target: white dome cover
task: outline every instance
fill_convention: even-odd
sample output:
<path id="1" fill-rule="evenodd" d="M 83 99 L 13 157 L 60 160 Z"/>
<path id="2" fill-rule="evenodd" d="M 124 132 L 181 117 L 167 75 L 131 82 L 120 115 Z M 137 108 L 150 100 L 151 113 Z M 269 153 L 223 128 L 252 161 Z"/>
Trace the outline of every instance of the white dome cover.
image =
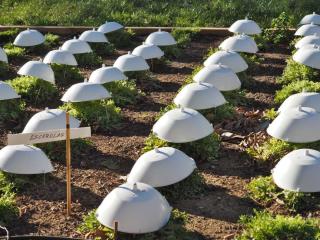
<path id="1" fill-rule="evenodd" d="M 128 52 L 128 54 L 123 55 L 117 58 L 118 59 L 114 62 L 113 66 L 118 68 L 119 69 L 123 72 L 132 71 L 144 71 L 149 69 L 149 65 L 147 63 L 144 58 L 131 54 L 131 52 Z"/>
<path id="2" fill-rule="evenodd" d="M 219 46 L 220 49 L 238 52 L 255 53 L 258 51 L 258 48 L 254 40 L 249 36 L 242 34 L 240 35 L 236 35 L 228 38 L 223 41 Z"/>
<path id="3" fill-rule="evenodd" d="M 301 64 L 308 66 L 312 68 L 320 69 L 320 48 L 318 47 L 301 47 L 293 56 L 293 60 Z"/>
<path id="4" fill-rule="evenodd" d="M 278 110 L 279 113 L 282 112 L 296 108 L 300 106 L 305 107 L 312 108 L 319 112 L 320 112 L 320 93 L 312 92 L 302 92 L 300 93 L 294 94 L 288 97 L 281 105 Z"/>
<path id="5" fill-rule="evenodd" d="M 0 169 L 3 171 L 16 174 L 41 174 L 51 172 L 54 170 L 49 159 L 48 158 L 41 149 L 30 145 L 8 145 L 0 150 Z"/>
<path id="6" fill-rule="evenodd" d="M 312 142 L 320 140 L 320 124 L 319 126 L 320 118 L 320 113 L 315 110 L 311 108 L 298 106 L 299 107 L 289 110 L 279 114 L 272 122 L 267 129 L 267 133 L 273 137 L 289 142 L 298 143 L 303 143 Z"/>
<path id="7" fill-rule="evenodd" d="M 92 50 L 89 44 L 85 41 L 78 39 L 75 36 L 74 39 L 66 40 L 68 41 L 64 42 L 61 48 L 63 50 L 65 50 L 70 52 L 73 54 L 79 54 L 88 53 L 92 52 Z"/>
<path id="8" fill-rule="evenodd" d="M 7 63 L 8 63 L 8 58 L 6 53 L 3 48 L 0 47 L 0 61 Z"/>
<path id="9" fill-rule="evenodd" d="M 173 37 L 170 33 L 165 31 L 161 31 L 161 29 L 160 29 L 156 32 L 151 33 L 146 39 L 144 43 L 151 44 L 159 46 L 168 46 L 177 44 L 176 40 Z"/>
<path id="10" fill-rule="evenodd" d="M 317 34 L 319 35 L 320 33 L 320 26 L 316 25 L 312 23 L 304 25 L 303 25 L 297 29 L 294 35 L 297 36 L 305 36 Z"/>
<path id="11" fill-rule="evenodd" d="M 46 109 L 46 110 L 39 112 L 32 116 L 26 125 L 23 131 L 23 133 L 31 133 L 35 132 L 52 130 L 61 129 L 65 129 L 66 127 L 66 112 L 62 110 L 58 109 Z M 80 125 L 80 121 L 72 116 L 70 116 L 70 127 L 73 128 L 78 128 Z"/>
<path id="12" fill-rule="evenodd" d="M 31 76 L 47 81 L 53 84 L 55 83 L 55 78 L 54 73 L 50 65 L 47 64 L 42 62 L 43 61 L 29 61 L 22 66 L 17 73 L 20 75 Z"/>
<path id="13" fill-rule="evenodd" d="M 146 184 L 138 182 L 134 184 L 130 183 L 125 183 L 114 189 L 109 193 L 97 209 L 96 214 L 97 219 L 101 224 L 113 229 L 115 221 L 119 222 L 119 231 L 128 233 L 137 234 L 147 233 L 156 231 L 162 228 L 168 222 L 172 209 L 165 198 L 154 188 Z"/>
<path id="14" fill-rule="evenodd" d="M 199 82 L 203 82 L 212 84 L 214 87 L 221 91 L 230 91 L 241 88 L 241 83 L 238 77 L 232 70 L 232 69 L 224 65 L 219 64 L 217 65 L 210 65 L 201 69 L 193 78 L 194 81 Z"/>
<path id="15" fill-rule="evenodd" d="M 225 65 L 232 69 L 232 71 L 236 73 L 244 71 L 248 68 L 247 64 L 240 54 L 236 53 L 238 52 L 220 50 L 211 55 L 210 57 L 205 60 L 204 65 L 206 67 L 210 65 L 219 64 Z"/>
<path id="16" fill-rule="evenodd" d="M 310 35 L 306 36 L 301 39 L 295 44 L 295 48 L 299 49 L 300 48 L 306 45 L 320 45 L 320 35 L 314 34 L 315 35 Z"/>
<path id="17" fill-rule="evenodd" d="M 314 12 L 311 14 L 307 14 L 309 15 L 304 16 L 300 22 L 301 25 L 309 24 L 313 22 L 315 24 L 320 25 L 320 15 L 319 15 Z"/>
<path id="18" fill-rule="evenodd" d="M 98 29 L 98 31 L 104 33 L 104 34 L 119 30 L 123 28 L 124 28 L 124 26 L 116 22 L 110 22 L 106 21 L 105 23 L 101 25 Z"/>
<path id="19" fill-rule="evenodd" d="M 15 39 L 13 44 L 17 46 L 26 47 L 38 45 L 43 43 L 44 41 L 45 43 L 45 37 L 39 31 L 35 30 L 28 29 L 19 33 Z"/>
<path id="20" fill-rule="evenodd" d="M 188 108 L 176 108 L 165 113 L 154 125 L 152 129 L 153 133 L 159 138 L 169 142 L 178 143 L 182 143 L 195 141 L 203 138 L 213 133 L 213 126 L 209 123 L 205 117 L 195 110 Z"/>
<path id="21" fill-rule="evenodd" d="M 83 41 L 89 42 L 100 43 L 107 43 L 108 41 L 108 40 L 104 34 L 105 33 L 99 32 L 101 31 L 96 31 L 94 28 L 93 30 L 89 30 L 85 31 L 80 35 L 79 39 Z"/>
<path id="22" fill-rule="evenodd" d="M 228 30 L 231 32 L 236 33 L 251 35 L 259 34 L 261 33 L 261 29 L 260 28 L 256 22 L 252 20 L 250 20 L 246 18 L 247 19 L 244 19 L 238 20 L 231 25 Z"/>
<path id="23" fill-rule="evenodd" d="M 211 84 L 205 83 L 199 82 L 201 83 L 192 83 L 184 86 L 174 99 L 174 103 L 179 106 L 193 109 L 197 110 L 214 108 L 222 105 L 226 103 L 225 99 L 221 92 Z"/>
<path id="24" fill-rule="evenodd" d="M 280 188 L 292 191 L 303 192 L 320 192 L 320 173 L 320 152 L 315 150 L 309 149 L 298 149 L 300 150 L 295 150 L 289 153 L 281 159 L 272 171 L 273 180 Z"/>
<path id="25" fill-rule="evenodd" d="M 181 181 L 189 176 L 193 172 L 196 167 L 195 161 L 180 150 L 170 147 L 164 147 L 160 148 L 157 148 L 148 152 L 144 153 L 135 163 L 128 177 L 127 182 L 132 183 L 138 182 L 142 182 L 154 187 L 159 187 L 171 185 Z"/>
<path id="26" fill-rule="evenodd" d="M 157 46 L 156 45 L 143 43 L 143 44 L 135 48 L 132 53 L 133 55 L 140 56 L 145 59 L 161 58 L 164 54 L 164 52 Z"/>
<path id="27" fill-rule="evenodd" d="M 94 70 L 91 74 L 89 80 L 89 82 L 95 83 L 102 84 L 110 82 L 122 80 L 126 80 L 128 79 L 127 76 L 124 75 L 122 71 L 115 67 L 107 67 L 103 64 L 101 68 Z"/>
<path id="28" fill-rule="evenodd" d="M 47 53 L 44 59 L 43 58 L 43 62 L 48 64 L 52 63 L 61 64 L 67 65 L 76 66 L 78 65 L 76 60 L 74 56 L 71 52 L 60 49 L 58 50 L 53 50 Z"/>
<path id="29" fill-rule="evenodd" d="M 7 100 L 11 99 L 20 98 L 20 97 L 12 87 L 12 86 L 2 81 L 0 81 L 0 100 Z"/>
<path id="30" fill-rule="evenodd" d="M 101 85 L 99 84 L 88 82 L 81 82 L 83 83 L 78 83 L 71 86 L 65 93 L 61 99 L 61 101 L 66 102 L 79 102 L 88 101 L 99 100 L 109 98 L 111 97 L 110 93 Z"/>

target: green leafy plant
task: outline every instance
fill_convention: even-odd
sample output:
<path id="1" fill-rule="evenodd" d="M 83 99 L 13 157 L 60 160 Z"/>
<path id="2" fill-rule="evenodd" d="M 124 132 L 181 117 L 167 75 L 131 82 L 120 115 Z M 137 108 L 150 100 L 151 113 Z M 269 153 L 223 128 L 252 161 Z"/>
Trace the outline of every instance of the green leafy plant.
<path id="1" fill-rule="evenodd" d="M 133 41 L 134 36 L 135 36 L 134 32 L 130 29 L 126 30 L 122 29 L 116 31 L 108 33 L 106 35 L 110 43 L 115 44 L 113 45 L 117 48 L 131 47 L 135 46 L 135 43 Z"/>
<path id="2" fill-rule="evenodd" d="M 265 110 L 263 114 L 263 118 L 267 120 L 274 120 L 277 116 L 278 115 L 277 111 L 273 108 Z"/>
<path id="3" fill-rule="evenodd" d="M 21 76 L 23 77 L 18 77 L 14 79 L 7 81 L 15 90 L 27 103 L 35 105 L 39 105 L 44 106 L 50 103 L 56 99 L 58 99 L 59 94 L 57 89 L 56 86 L 44 80 L 39 79 L 34 77 L 26 76 Z"/>
<path id="4" fill-rule="evenodd" d="M 123 80 L 119 81 L 116 81 L 104 84 L 104 87 L 112 94 L 112 98 L 117 106 L 123 107 L 129 104 L 134 104 L 144 95 L 141 90 L 137 89 L 137 87 L 135 81 L 131 80 Z"/>
<path id="5" fill-rule="evenodd" d="M 25 59 L 26 55 L 26 50 L 23 48 L 15 46 L 11 43 L 9 43 L 4 45 L 4 49 L 10 61 L 11 58 L 20 59 Z"/>
<path id="6" fill-rule="evenodd" d="M 240 216 L 240 222 L 243 226 L 244 230 L 240 236 L 236 237 L 236 240 L 253 240 L 251 239 L 260 240 L 287 240 L 310 239 L 316 240 L 320 239 L 320 224 L 318 219 L 313 219 L 311 218 L 305 219 L 298 215 L 293 217 L 280 215 L 273 216 L 273 215 L 265 211 L 260 212 L 256 211 L 253 216 Z"/>
<path id="7" fill-rule="evenodd" d="M 51 64 L 51 66 L 53 70 L 55 75 L 55 79 L 56 83 L 59 88 L 67 88 L 76 83 L 83 82 L 84 80 L 84 78 L 79 71 L 80 70 L 76 67 L 71 66 L 67 65 L 57 64 Z"/>
<path id="8" fill-rule="evenodd" d="M 73 116 L 81 120 L 86 124 L 90 125 L 95 130 L 107 130 L 119 127 L 121 124 L 121 113 L 120 115 L 121 109 L 116 106 L 113 100 L 97 100 L 95 101 L 84 102 L 70 103 L 65 103 L 60 109 L 67 111 Z"/>
<path id="9" fill-rule="evenodd" d="M 75 54 L 74 55 L 75 57 L 79 66 L 82 67 L 88 68 L 89 67 L 97 67 L 101 66 L 103 62 L 101 57 L 96 54 L 98 53 L 94 52 L 89 52 L 91 53 Z"/>
<path id="10" fill-rule="evenodd" d="M 59 46 L 60 40 L 60 36 L 55 34 L 50 33 L 46 33 L 48 34 L 45 34 L 45 40 L 44 45 L 49 49 L 51 49 Z"/>
<path id="11" fill-rule="evenodd" d="M 287 65 L 284 70 L 282 76 L 278 77 L 277 79 L 277 83 L 285 85 L 293 82 L 304 81 L 311 81 L 318 82 L 319 80 L 320 75 L 320 71 L 316 69 L 306 66 L 296 62 L 291 58 L 290 57 L 287 61 Z"/>
<path id="12" fill-rule="evenodd" d="M 18 35 L 19 31 L 19 29 L 15 28 L 11 28 L 13 29 L 10 29 L 3 31 L 0 32 L 0 42 L 2 43 L 6 43 L 13 42 L 17 35 Z"/>
<path id="13" fill-rule="evenodd" d="M 7 126 L 13 123 L 16 124 L 20 122 L 23 118 L 25 109 L 25 103 L 23 100 L 17 99 L 13 99 L 9 100 L 4 100 L 0 101 L 0 126 L 2 127 Z"/>
<path id="14" fill-rule="evenodd" d="M 184 212 L 174 209 L 171 214 L 170 220 L 167 225 L 158 231 L 153 233 L 143 234 L 134 237 L 135 239 L 144 240 L 153 240 L 164 239 L 177 240 L 181 239 L 186 240 L 196 240 L 201 239 L 197 234 L 193 232 L 186 229 L 185 226 L 189 220 L 188 215 Z M 104 226 L 100 224 L 96 218 L 95 214 L 95 210 L 91 210 L 88 214 L 83 216 L 83 221 L 78 228 L 79 232 L 91 237 L 95 239 L 101 239 L 110 240 L 114 239 L 113 230 Z M 133 237 L 128 234 L 123 233 L 119 233 L 119 238 L 124 239 L 130 239 Z"/>
<path id="15" fill-rule="evenodd" d="M 278 91 L 276 91 L 275 97 L 274 99 L 275 103 L 280 104 L 285 101 L 288 97 L 296 93 L 299 93 L 303 91 L 314 92 L 320 92 L 320 82 L 315 82 L 303 80 L 304 81 L 296 81 L 288 84 Z"/>
<path id="16" fill-rule="evenodd" d="M 90 43 L 90 47 L 92 48 L 93 52 L 100 56 L 108 56 L 113 54 L 114 52 L 115 54 L 115 47 L 113 43 Z"/>
<path id="17" fill-rule="evenodd" d="M 218 122 L 227 119 L 232 119 L 236 114 L 235 107 L 231 104 L 229 102 L 218 107 L 212 109 L 200 110 L 200 113 L 206 117 L 210 122 Z"/>

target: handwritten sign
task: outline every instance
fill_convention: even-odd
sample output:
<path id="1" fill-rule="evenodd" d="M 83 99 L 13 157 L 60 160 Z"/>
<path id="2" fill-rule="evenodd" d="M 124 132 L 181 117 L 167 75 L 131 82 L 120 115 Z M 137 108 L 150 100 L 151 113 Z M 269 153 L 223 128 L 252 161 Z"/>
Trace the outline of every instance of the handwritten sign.
<path id="1" fill-rule="evenodd" d="M 58 129 L 56 130 L 42 131 L 31 133 L 9 134 L 8 135 L 8 145 L 30 144 L 42 143 L 58 141 L 66 140 L 66 129 Z M 82 128 L 71 128 L 70 131 L 70 137 L 71 139 L 82 138 L 91 137 L 91 128 L 89 127 L 84 127 Z"/>

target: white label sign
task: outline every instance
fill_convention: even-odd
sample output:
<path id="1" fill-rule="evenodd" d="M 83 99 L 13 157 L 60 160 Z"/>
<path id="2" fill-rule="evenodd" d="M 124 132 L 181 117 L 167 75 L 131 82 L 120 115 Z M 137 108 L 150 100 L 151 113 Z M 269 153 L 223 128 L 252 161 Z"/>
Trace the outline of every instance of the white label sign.
<path id="1" fill-rule="evenodd" d="M 42 131 L 31 133 L 9 134 L 8 135 L 8 145 L 30 144 L 42 143 L 58 141 L 66 140 L 66 129 L 58 129 L 56 130 Z M 82 128 L 71 128 L 70 131 L 70 137 L 71 139 L 82 138 L 91 137 L 91 128 L 89 127 L 84 127 Z"/>

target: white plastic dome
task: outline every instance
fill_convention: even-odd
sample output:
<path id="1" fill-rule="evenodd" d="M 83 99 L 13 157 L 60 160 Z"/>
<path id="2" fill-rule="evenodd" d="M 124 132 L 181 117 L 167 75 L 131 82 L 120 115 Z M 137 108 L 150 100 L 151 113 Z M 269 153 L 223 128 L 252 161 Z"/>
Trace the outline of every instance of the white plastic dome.
<path id="1" fill-rule="evenodd" d="M 225 65 L 232 69 L 232 71 L 236 73 L 244 71 L 248 68 L 248 66 L 244 59 L 243 59 L 241 55 L 236 52 L 230 51 L 225 51 L 221 50 L 223 51 L 218 51 L 213 54 L 207 59 L 205 60 L 204 65 L 205 66 L 220 64 Z"/>
<path id="2" fill-rule="evenodd" d="M 316 25 L 312 23 L 304 25 L 303 25 L 297 29 L 294 35 L 297 36 L 305 36 L 317 34 L 320 35 L 320 26 Z"/>
<path id="3" fill-rule="evenodd" d="M 65 129 L 66 127 L 66 112 L 62 110 L 58 109 L 46 109 L 43 111 L 39 112 L 32 116 L 26 125 L 23 131 L 23 133 L 31 133 L 35 132 L 52 130 L 59 129 Z M 80 121 L 72 116 L 70 116 L 70 127 L 73 128 L 78 128 L 80 125 Z"/>
<path id="4" fill-rule="evenodd" d="M 212 84 L 214 87 L 221 91 L 230 91 L 241 88 L 241 83 L 238 77 L 232 70 L 232 69 L 224 65 L 218 64 L 220 65 L 210 65 L 201 69 L 192 79 L 196 82 L 203 82 Z"/>
<path id="5" fill-rule="evenodd" d="M 315 35 L 310 35 L 306 36 L 301 39 L 295 44 L 295 48 L 299 49 L 300 48 L 306 45 L 320 45 L 320 35 L 314 34 Z"/>
<path id="6" fill-rule="evenodd" d="M 116 22 L 107 22 L 107 21 L 99 27 L 98 30 L 99 31 L 105 34 L 108 33 L 119 30 L 123 28 L 124 28 L 124 26 Z"/>
<path id="7" fill-rule="evenodd" d="M 123 55 L 117 58 L 118 59 L 114 62 L 113 66 L 118 68 L 119 69 L 123 72 L 132 71 L 144 71 L 149 69 L 149 65 L 147 63 L 144 58 L 131 54 L 131 52 L 128 52 L 128 54 Z"/>
<path id="8" fill-rule="evenodd" d="M 93 30 L 89 30 L 85 31 L 80 35 L 79 39 L 83 41 L 97 43 L 107 43 L 108 41 L 108 40 L 104 34 L 105 33 L 99 32 L 101 31 L 96 31 L 94 28 Z"/>
<path id="9" fill-rule="evenodd" d="M 89 82 L 95 83 L 102 84 L 115 81 L 123 80 L 127 80 L 128 78 L 124 75 L 122 71 L 115 67 L 107 67 L 103 64 L 101 68 L 94 70 L 91 74 L 89 80 Z"/>
<path id="10" fill-rule="evenodd" d="M 54 170 L 49 159 L 42 150 L 36 147 L 28 145 L 8 145 L 0 150 L 0 168 L 2 171 L 17 174 L 42 174 L 50 172 Z"/>
<path id="11" fill-rule="evenodd" d="M 197 110 L 214 108 L 222 105 L 226 103 L 226 101 L 224 97 L 220 91 L 212 85 L 208 83 L 204 83 L 200 82 L 201 83 L 192 83 L 185 86 L 182 89 L 177 95 L 174 100 L 174 103 L 178 106 L 189 108 Z"/>
<path id="12" fill-rule="evenodd" d="M 79 102 L 88 101 L 99 100 L 109 98 L 111 97 L 110 93 L 101 85 L 99 84 L 87 82 L 81 82 L 83 83 L 78 83 L 71 86 L 65 93 L 61 99 L 61 101 L 66 102 Z"/>
<path id="13" fill-rule="evenodd" d="M 154 188 L 144 183 L 125 183 L 114 189 L 109 193 L 97 209 L 96 214 L 97 219 L 101 224 L 113 229 L 115 221 L 119 222 L 118 231 L 133 234 L 139 234 L 153 232 L 158 230 L 165 226 L 169 219 L 172 209 L 164 197 Z"/>
<path id="14" fill-rule="evenodd" d="M 29 61 L 22 66 L 17 73 L 20 75 L 31 76 L 42 79 L 49 82 L 53 84 L 55 83 L 55 78 L 54 73 L 50 65 L 47 64 L 42 62 L 43 61 Z"/>
<path id="15" fill-rule="evenodd" d="M 283 189 L 292 191 L 303 192 L 320 192 L 320 173 L 320 152 L 315 150 L 309 149 L 299 149 L 291 152 L 282 158 L 275 167 L 272 172 L 273 179 L 276 185 Z"/>
<path id="16" fill-rule="evenodd" d="M 133 55 L 140 56 L 145 59 L 161 58 L 164 54 L 164 52 L 157 46 L 156 45 L 143 43 L 143 44 L 135 48 L 132 53 Z"/>
<path id="17" fill-rule="evenodd" d="M 13 44 L 17 46 L 24 47 L 28 47 L 38 45 L 43 43 L 44 41 L 45 43 L 45 37 L 39 31 L 35 30 L 28 29 L 19 33 L 15 39 Z"/>
<path id="18" fill-rule="evenodd" d="M 195 110 L 188 108 L 178 108 L 169 111 L 164 114 L 154 125 L 152 130 L 155 135 L 159 138 L 169 142 L 178 143 L 182 143 L 195 141 L 203 138 L 213 133 L 213 126 L 209 123 L 205 117 Z"/>
<path id="19" fill-rule="evenodd" d="M 320 25 L 320 15 L 319 15 L 314 12 L 311 14 L 307 14 L 309 15 L 304 16 L 300 22 L 301 26 L 302 25 L 313 23 L 319 25 Z"/>
<path id="20" fill-rule="evenodd" d="M 298 143 L 303 143 L 312 142 L 320 140 L 320 124 L 319 126 L 320 118 L 320 113 L 314 109 L 306 107 L 299 107 L 292 109 L 279 114 L 272 122 L 267 129 L 267 133 L 273 137 L 289 142 Z"/>
<path id="21" fill-rule="evenodd" d="M 256 22 L 252 20 L 250 20 L 246 18 L 247 19 L 244 19 L 238 20 L 231 25 L 228 30 L 231 32 L 236 33 L 251 35 L 259 34 L 261 33 L 261 29 L 260 28 Z"/>
<path id="22" fill-rule="evenodd" d="M 20 97 L 16 92 L 11 86 L 11 85 L 8 84 L 2 81 L 0 81 L 0 100 L 7 100 L 11 99 L 20 98 Z"/>
<path id="23" fill-rule="evenodd" d="M 48 64 L 52 63 L 68 65 L 72 66 L 76 66 L 78 65 L 76 60 L 74 56 L 71 52 L 60 49 L 58 50 L 53 50 L 47 53 L 44 59 L 43 58 L 43 62 Z"/>
<path id="24" fill-rule="evenodd" d="M 3 48 L 0 47 L 0 61 L 7 63 L 8 63 L 8 58 L 6 53 Z"/>
<path id="25" fill-rule="evenodd" d="M 318 47 L 301 47 L 293 56 L 293 60 L 301 64 L 308 66 L 312 68 L 320 69 L 320 48 Z"/>
<path id="26" fill-rule="evenodd" d="M 288 97 L 281 105 L 278 110 L 279 113 L 299 107 L 299 106 L 312 108 L 319 112 L 320 112 L 320 93 L 312 92 L 302 92 L 300 93 L 294 94 Z"/>
<path id="27" fill-rule="evenodd" d="M 239 52 L 254 53 L 258 52 L 258 48 L 254 40 L 249 36 L 243 34 L 239 35 L 236 35 L 228 38 L 223 41 L 218 47 L 224 50 Z"/>
<path id="28" fill-rule="evenodd" d="M 127 182 L 132 183 L 138 182 L 142 182 L 155 187 L 159 187 L 171 185 L 181 181 L 189 176 L 193 172 L 196 167 L 195 161 L 180 150 L 170 147 L 164 147 L 160 148 L 157 148 L 148 152 L 144 153 L 135 163 L 128 177 Z"/>
<path id="29" fill-rule="evenodd" d="M 63 50 L 65 50 L 70 52 L 73 54 L 79 54 L 88 53 L 92 52 L 92 50 L 89 44 L 85 41 L 78 39 L 75 36 L 74 39 L 66 40 L 68 41 L 64 42 L 61 48 Z"/>
<path id="30" fill-rule="evenodd" d="M 159 46 L 168 46 L 177 44 L 176 40 L 173 37 L 170 33 L 165 31 L 161 31 L 161 29 L 160 29 L 156 32 L 151 33 L 146 39 L 144 43 L 151 44 Z"/>

